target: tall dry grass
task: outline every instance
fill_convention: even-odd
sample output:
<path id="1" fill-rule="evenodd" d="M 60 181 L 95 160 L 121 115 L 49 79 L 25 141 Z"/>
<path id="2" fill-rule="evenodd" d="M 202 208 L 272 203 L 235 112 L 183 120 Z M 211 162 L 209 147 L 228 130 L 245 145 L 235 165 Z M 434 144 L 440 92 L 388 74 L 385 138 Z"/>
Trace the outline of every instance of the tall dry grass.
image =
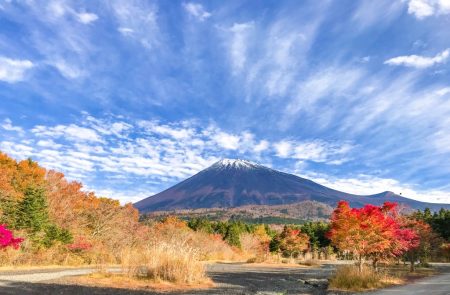
<path id="1" fill-rule="evenodd" d="M 381 288 L 389 285 L 396 284 L 400 283 L 400 279 L 384 272 L 375 272 L 372 268 L 364 267 L 360 273 L 357 266 L 351 265 L 346 265 L 338 268 L 334 274 L 330 279 L 329 286 L 330 289 L 338 290 L 355 291 L 360 291 Z"/>
<path id="2" fill-rule="evenodd" d="M 175 283 L 198 284 L 204 283 L 209 280 L 206 275 L 205 266 L 202 261 L 208 260 L 235 259 L 238 254 L 226 243 L 220 237 L 202 232 L 195 232 L 187 227 L 184 222 L 174 219 L 169 219 L 168 221 L 151 226 L 139 242 L 123 250 L 120 260 L 122 264 L 123 272 L 130 277 L 146 279 L 154 281 L 166 281 Z"/>
<path id="3" fill-rule="evenodd" d="M 122 256 L 122 264 L 123 272 L 130 277 L 134 277 L 153 280 L 154 281 L 165 281 L 177 283 L 186 283 L 188 284 L 203 283 L 207 278 L 204 265 L 199 260 L 199 250 L 185 245 L 184 246 L 169 244 L 165 242 L 160 243 L 146 247 L 137 247 L 124 252 Z"/>

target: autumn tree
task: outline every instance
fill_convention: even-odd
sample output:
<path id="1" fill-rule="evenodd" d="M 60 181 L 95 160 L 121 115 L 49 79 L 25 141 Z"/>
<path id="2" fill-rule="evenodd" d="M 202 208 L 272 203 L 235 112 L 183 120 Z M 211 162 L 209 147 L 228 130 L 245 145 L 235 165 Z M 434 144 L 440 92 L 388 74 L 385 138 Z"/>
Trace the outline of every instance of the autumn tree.
<path id="1" fill-rule="evenodd" d="M 282 254 L 291 258 L 308 249 L 309 243 L 309 237 L 298 229 L 294 229 L 288 226 L 284 226 L 283 231 L 279 234 L 275 236 L 272 240 L 270 244 L 270 250 L 273 252 L 281 252 Z"/>
<path id="2" fill-rule="evenodd" d="M 396 204 L 387 202 L 382 206 L 366 205 L 362 208 L 350 208 L 349 204 L 345 201 L 341 201 L 333 212 L 331 220 L 331 227 L 328 236 L 332 242 L 339 250 L 353 253 L 357 257 L 360 273 L 365 259 L 372 259 L 375 269 L 379 260 L 384 259 L 389 259 L 400 255 L 414 245 L 410 241 L 415 238 L 414 232 L 407 228 L 402 228 L 396 208 Z"/>
<path id="3" fill-rule="evenodd" d="M 444 242 L 442 238 L 432 230 L 432 227 L 427 223 L 420 220 L 409 219 L 405 221 L 405 227 L 409 228 L 415 232 L 417 236 L 417 240 L 415 244 L 406 251 L 406 256 L 410 263 L 410 270 L 413 271 L 415 270 L 415 263 L 418 259 L 422 265 L 426 265 L 428 262 L 430 257 L 434 251 L 438 251 Z"/>

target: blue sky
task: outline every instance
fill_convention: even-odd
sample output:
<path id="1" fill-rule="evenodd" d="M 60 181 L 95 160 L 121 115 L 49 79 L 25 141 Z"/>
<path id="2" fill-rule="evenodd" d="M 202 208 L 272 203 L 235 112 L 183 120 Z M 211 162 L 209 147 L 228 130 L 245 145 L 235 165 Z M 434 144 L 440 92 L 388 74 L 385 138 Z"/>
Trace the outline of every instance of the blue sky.
<path id="1" fill-rule="evenodd" d="M 18 159 L 31 157 L 47 167 L 63 171 L 70 179 L 82 181 L 88 190 L 124 201 L 135 201 L 173 185 L 224 157 L 247 159 L 308 178 L 334 188 L 353 193 L 367 194 L 390 190 L 418 200 L 450 203 L 450 0 L 304 1 L 5 1 L 0 3 L 0 149 Z"/>

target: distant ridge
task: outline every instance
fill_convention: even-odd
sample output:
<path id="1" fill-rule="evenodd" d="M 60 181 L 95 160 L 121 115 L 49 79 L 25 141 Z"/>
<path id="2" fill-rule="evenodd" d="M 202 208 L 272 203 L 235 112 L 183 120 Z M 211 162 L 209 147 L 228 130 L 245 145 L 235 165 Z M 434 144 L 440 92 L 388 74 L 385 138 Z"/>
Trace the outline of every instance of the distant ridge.
<path id="1" fill-rule="evenodd" d="M 440 204 L 426 203 L 406 198 L 389 191 L 382 192 L 374 195 L 356 195 L 338 191 L 324 186 L 307 179 L 275 170 L 253 162 L 237 159 L 223 159 L 193 176 L 153 196 L 144 199 L 134 204 L 141 213 L 166 210 L 208 208 L 227 208 L 248 205 L 279 205 L 296 203 L 309 200 L 323 203 L 333 206 L 340 200 L 346 200 L 353 206 L 362 206 L 369 203 L 376 205 L 381 204 L 386 201 L 395 202 L 414 209 L 422 209 L 426 207 L 436 210 L 442 207 L 449 208 L 450 204 Z"/>

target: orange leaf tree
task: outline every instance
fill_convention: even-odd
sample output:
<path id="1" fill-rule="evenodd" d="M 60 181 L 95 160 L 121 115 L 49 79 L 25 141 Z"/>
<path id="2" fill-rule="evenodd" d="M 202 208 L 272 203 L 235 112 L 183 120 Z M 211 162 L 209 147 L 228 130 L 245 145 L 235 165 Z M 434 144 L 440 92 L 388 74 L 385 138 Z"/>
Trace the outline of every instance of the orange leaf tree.
<path id="1" fill-rule="evenodd" d="M 309 237 L 298 229 L 294 229 L 285 225 L 282 232 L 274 238 L 277 247 L 283 254 L 292 258 L 294 256 L 308 249 L 309 243 Z"/>

